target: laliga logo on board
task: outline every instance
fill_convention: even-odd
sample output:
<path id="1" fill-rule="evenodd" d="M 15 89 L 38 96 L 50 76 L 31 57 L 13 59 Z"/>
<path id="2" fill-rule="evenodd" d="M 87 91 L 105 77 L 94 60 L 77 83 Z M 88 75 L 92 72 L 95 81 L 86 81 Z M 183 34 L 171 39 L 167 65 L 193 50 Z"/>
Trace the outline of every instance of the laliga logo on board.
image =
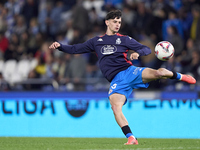
<path id="1" fill-rule="evenodd" d="M 72 115 L 74 117 L 80 117 L 84 115 L 88 109 L 89 103 L 88 101 L 84 100 L 69 100 L 65 102 L 65 106 L 70 115 Z"/>
<path id="2" fill-rule="evenodd" d="M 113 45 L 104 45 L 101 49 L 101 53 L 105 55 L 111 54 L 116 52 L 117 51 L 117 47 Z"/>

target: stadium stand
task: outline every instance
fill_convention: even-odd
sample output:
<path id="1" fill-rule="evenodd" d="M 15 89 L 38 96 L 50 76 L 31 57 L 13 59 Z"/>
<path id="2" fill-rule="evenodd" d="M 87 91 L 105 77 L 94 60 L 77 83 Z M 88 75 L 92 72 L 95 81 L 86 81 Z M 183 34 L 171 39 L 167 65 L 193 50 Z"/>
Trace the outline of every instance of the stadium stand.
<path id="1" fill-rule="evenodd" d="M 100 0 L 96 1 L 90 0 L 75 0 L 71 1 L 65 0 L 60 0 L 56 1 L 50 0 L 38 1 L 40 0 L 9 0 L 0 2 L 0 72 L 3 76 L 1 80 L 5 81 L 12 85 L 9 90 L 42 90 L 54 90 L 54 89 L 63 91 L 70 90 L 85 90 L 89 91 L 96 90 L 107 90 L 109 85 L 105 80 L 98 67 L 98 62 L 95 55 L 87 54 L 81 55 L 86 61 L 86 67 L 83 77 L 80 81 L 85 84 L 85 88 L 78 89 L 74 88 L 73 77 L 66 76 L 68 75 L 70 63 L 75 58 L 71 55 L 64 54 L 57 51 L 50 51 L 47 46 L 53 41 L 58 41 L 64 44 L 75 44 L 81 42 L 98 35 L 103 35 L 105 31 L 104 17 L 107 12 L 113 9 L 121 9 L 124 15 L 124 21 L 120 33 L 125 35 L 129 35 L 152 49 L 152 54 L 146 57 L 133 62 L 134 65 L 151 67 L 156 69 L 162 66 L 174 71 L 179 71 L 183 73 L 191 73 L 197 80 L 197 84 L 195 88 L 187 85 L 177 88 L 178 83 L 174 82 L 168 82 L 160 81 L 152 83 L 150 89 L 161 90 L 170 90 L 172 86 L 177 90 L 184 90 L 185 86 L 190 90 L 199 89 L 200 73 L 200 41 L 199 37 L 200 25 L 200 1 L 196 0 L 190 1 L 178 1 L 154 0 L 149 1 L 145 0 L 120 0 L 114 1 Z M 176 54 L 172 60 L 165 62 L 158 61 L 154 54 L 154 46 L 158 42 L 165 39 L 169 40 L 178 50 Z M 177 32 L 176 26 L 178 21 L 182 26 L 181 32 Z M 25 86 L 23 85 L 36 83 L 41 85 L 40 88 L 33 86 Z M 172 32 L 167 28 L 173 26 L 174 31 Z M 182 41 L 183 44 L 180 49 L 179 41 Z"/>

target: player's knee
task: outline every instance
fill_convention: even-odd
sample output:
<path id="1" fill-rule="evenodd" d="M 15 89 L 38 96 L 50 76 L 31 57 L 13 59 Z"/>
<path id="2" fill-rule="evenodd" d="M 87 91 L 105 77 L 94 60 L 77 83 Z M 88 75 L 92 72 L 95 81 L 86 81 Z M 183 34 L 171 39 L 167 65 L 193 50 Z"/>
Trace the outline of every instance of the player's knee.
<path id="1" fill-rule="evenodd" d="M 118 105 L 113 104 L 111 108 L 112 108 L 114 114 L 117 114 L 121 112 L 122 111 L 122 107 Z"/>
<path id="2" fill-rule="evenodd" d="M 159 68 L 159 69 L 155 71 L 155 77 L 158 79 L 162 78 L 164 75 L 164 70 L 166 69 L 162 68 Z"/>

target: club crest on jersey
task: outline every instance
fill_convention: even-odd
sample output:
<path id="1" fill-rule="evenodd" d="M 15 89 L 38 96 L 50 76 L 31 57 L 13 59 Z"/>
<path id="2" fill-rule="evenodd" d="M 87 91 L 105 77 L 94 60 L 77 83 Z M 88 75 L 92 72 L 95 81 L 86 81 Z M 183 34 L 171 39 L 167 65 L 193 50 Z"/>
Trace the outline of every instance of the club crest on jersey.
<path id="1" fill-rule="evenodd" d="M 117 47 L 113 45 L 104 45 L 101 49 L 101 53 L 105 55 L 115 53 L 117 51 Z"/>
<path id="2" fill-rule="evenodd" d="M 116 44 L 120 44 L 121 42 L 120 38 L 117 38 L 116 43 Z"/>

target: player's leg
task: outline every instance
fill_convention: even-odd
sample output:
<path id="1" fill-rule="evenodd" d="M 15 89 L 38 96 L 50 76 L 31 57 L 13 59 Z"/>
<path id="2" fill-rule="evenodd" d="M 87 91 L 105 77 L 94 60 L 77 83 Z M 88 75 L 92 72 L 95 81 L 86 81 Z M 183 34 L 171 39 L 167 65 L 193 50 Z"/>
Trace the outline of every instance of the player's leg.
<path id="1" fill-rule="evenodd" d="M 115 93 L 109 96 L 110 102 L 115 118 L 116 121 L 121 128 L 126 137 L 128 138 L 128 143 L 127 141 L 126 145 L 130 145 L 134 144 L 134 145 L 138 144 L 138 143 L 137 139 L 133 136 L 132 132 L 128 124 L 128 122 L 124 115 L 122 111 L 122 108 L 126 100 L 126 97 L 124 95 L 117 93 Z"/>
<path id="2" fill-rule="evenodd" d="M 110 102 L 115 118 L 116 121 L 120 127 L 122 127 L 128 125 L 128 123 L 125 117 L 122 112 L 122 107 L 124 104 L 126 100 L 126 97 L 124 95 L 116 93 L 113 94 L 109 96 Z"/>
<path id="3" fill-rule="evenodd" d="M 171 79 L 175 79 L 186 82 L 191 84 L 195 84 L 196 82 L 196 81 L 192 76 L 188 75 L 186 75 L 175 72 L 170 71 L 164 68 L 160 68 L 157 70 L 149 68 L 145 68 L 142 73 L 142 78 L 144 83 L 147 83 L 154 80 L 161 79 L 165 79 L 169 78 Z"/>
<path id="4" fill-rule="evenodd" d="M 142 73 L 142 78 L 144 83 L 147 83 L 154 80 L 160 79 L 164 79 L 171 78 L 173 76 L 173 72 L 170 71 L 164 68 L 160 68 L 157 70 L 149 68 L 145 68 Z"/>

